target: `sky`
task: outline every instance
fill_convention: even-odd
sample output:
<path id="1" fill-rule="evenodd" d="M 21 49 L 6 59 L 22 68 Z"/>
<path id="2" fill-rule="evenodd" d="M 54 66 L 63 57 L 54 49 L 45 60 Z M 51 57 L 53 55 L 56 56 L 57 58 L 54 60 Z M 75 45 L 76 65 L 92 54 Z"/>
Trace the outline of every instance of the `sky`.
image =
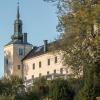
<path id="1" fill-rule="evenodd" d="M 34 45 L 32 46 L 38 46 L 43 44 L 43 40 L 47 39 L 49 43 L 50 42 L 56 39 L 59 34 L 56 30 L 56 27 L 58 22 L 56 12 L 56 8 L 53 4 L 45 2 L 42 0 L 20 0 L 18 1 L 20 1 L 20 15 L 23 22 L 23 32 L 27 32 L 28 34 L 28 42 L 32 44 Z M 2 77 L 4 72 L 4 45 L 11 41 L 11 37 L 14 32 L 13 25 L 16 18 L 17 2 L 18 0 L 5 0 L 0 0 L 0 77 Z"/>

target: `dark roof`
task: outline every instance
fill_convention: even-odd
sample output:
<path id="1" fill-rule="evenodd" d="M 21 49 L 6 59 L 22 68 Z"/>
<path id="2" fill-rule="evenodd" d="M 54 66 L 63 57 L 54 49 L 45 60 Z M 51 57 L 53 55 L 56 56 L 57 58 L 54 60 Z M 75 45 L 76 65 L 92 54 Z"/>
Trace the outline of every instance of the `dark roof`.
<path id="1" fill-rule="evenodd" d="M 39 56 L 43 54 L 45 54 L 49 52 L 53 51 L 53 49 L 55 45 L 56 43 L 57 45 L 57 41 L 53 41 L 55 42 L 48 43 L 47 46 L 47 51 L 45 53 L 44 49 L 44 45 L 37 47 L 33 47 L 33 48 L 22 60 L 22 61 L 28 59 L 38 56 Z"/>
<path id="2" fill-rule="evenodd" d="M 44 47 L 42 46 L 38 47 L 33 47 L 33 48 L 23 59 L 23 60 L 27 59 L 40 55 L 44 53 Z"/>
<path id="3" fill-rule="evenodd" d="M 11 41 L 4 46 L 7 46 L 13 44 L 22 44 L 31 45 L 33 44 L 27 43 L 15 42 Z"/>

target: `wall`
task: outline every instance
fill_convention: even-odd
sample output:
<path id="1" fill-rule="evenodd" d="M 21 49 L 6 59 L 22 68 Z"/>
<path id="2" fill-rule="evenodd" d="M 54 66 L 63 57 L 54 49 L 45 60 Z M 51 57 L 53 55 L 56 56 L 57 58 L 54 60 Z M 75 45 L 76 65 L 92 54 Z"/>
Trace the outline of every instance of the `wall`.
<path id="1" fill-rule="evenodd" d="M 18 75 L 16 76 L 22 77 L 22 67 L 21 60 L 26 54 L 30 52 L 31 49 L 32 51 L 32 45 L 22 44 L 11 44 L 9 45 L 4 47 L 4 69 L 6 77 L 8 75 L 6 74 L 13 75 Z M 23 55 L 19 55 L 19 48 L 23 49 L 23 53 L 24 51 Z M 20 69 L 18 69 L 18 67 L 20 64 Z M 8 63 L 7 65 L 7 61 L 8 59 Z"/>
<path id="2" fill-rule="evenodd" d="M 10 75 L 13 73 L 13 44 L 9 45 L 4 47 L 4 74 L 5 76 Z"/>
<path id="3" fill-rule="evenodd" d="M 43 74 L 42 75 L 42 76 L 46 76 L 48 71 L 49 71 L 49 74 L 53 74 L 55 69 L 56 71 L 57 72 L 55 73 L 60 74 L 60 68 L 63 68 L 63 74 L 66 74 L 65 66 L 63 66 L 62 61 L 62 56 L 58 54 L 46 53 L 47 54 L 42 54 L 42 55 L 31 58 L 23 61 L 24 69 L 24 79 L 26 77 L 27 80 L 32 79 L 32 75 L 34 75 L 34 78 L 39 77 L 39 73 Z M 39 64 L 40 60 L 42 64 L 41 68 L 39 68 Z M 55 58 L 56 56 L 58 60 L 56 64 L 55 62 Z M 50 59 L 50 65 L 48 65 L 48 59 Z M 33 65 L 35 62 L 35 69 L 33 69 Z"/>
<path id="4" fill-rule="evenodd" d="M 32 50 L 32 45 L 16 44 L 14 44 L 14 53 L 13 51 L 14 60 L 13 69 L 14 73 L 13 74 L 18 76 L 21 77 L 22 77 L 22 66 L 21 59 L 26 55 Z M 19 49 L 23 49 L 23 55 L 19 55 Z M 20 69 L 18 69 L 18 66 L 20 66 Z"/>

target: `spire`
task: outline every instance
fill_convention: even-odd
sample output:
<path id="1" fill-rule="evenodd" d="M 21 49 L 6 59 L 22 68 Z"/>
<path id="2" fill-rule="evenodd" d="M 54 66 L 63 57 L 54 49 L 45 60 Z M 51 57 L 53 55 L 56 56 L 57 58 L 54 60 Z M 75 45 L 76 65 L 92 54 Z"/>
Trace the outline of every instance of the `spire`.
<path id="1" fill-rule="evenodd" d="M 17 7 L 17 13 L 16 20 L 14 22 L 14 33 L 12 37 L 12 40 L 16 40 L 19 41 L 23 39 L 22 26 L 22 20 L 20 19 L 19 6 L 19 2 L 18 0 Z"/>
<path id="2" fill-rule="evenodd" d="M 21 18 L 20 17 L 19 8 L 19 0 L 18 2 L 17 5 L 18 3 L 17 10 L 17 19 Z"/>
<path id="3" fill-rule="evenodd" d="M 17 17 L 14 24 L 14 33 L 21 34 L 22 34 L 22 22 L 20 18 L 19 7 L 19 0 L 18 2 L 17 5 L 18 3 L 17 10 L 17 16 L 15 17 Z"/>

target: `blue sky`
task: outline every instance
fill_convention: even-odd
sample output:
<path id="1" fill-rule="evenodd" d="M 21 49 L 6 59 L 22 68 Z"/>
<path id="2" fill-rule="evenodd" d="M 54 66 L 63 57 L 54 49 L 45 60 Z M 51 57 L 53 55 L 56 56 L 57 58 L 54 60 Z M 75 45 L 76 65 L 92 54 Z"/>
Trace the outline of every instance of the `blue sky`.
<path id="1" fill-rule="evenodd" d="M 49 42 L 55 40 L 59 34 L 58 32 L 57 34 L 56 28 L 58 21 L 57 23 L 56 7 L 49 3 L 43 2 L 43 0 L 20 0 L 20 12 L 21 18 L 23 22 L 23 32 L 27 32 L 28 34 L 28 41 L 33 44 L 33 46 L 39 45 L 38 46 L 43 44 L 43 40 L 47 39 Z M 0 0 L 0 78 L 3 74 L 4 70 L 4 52 L 3 54 L 4 45 L 10 41 L 11 40 L 11 36 L 13 33 L 13 27 L 14 21 L 16 18 L 16 12 L 17 4 L 17 0 Z"/>

